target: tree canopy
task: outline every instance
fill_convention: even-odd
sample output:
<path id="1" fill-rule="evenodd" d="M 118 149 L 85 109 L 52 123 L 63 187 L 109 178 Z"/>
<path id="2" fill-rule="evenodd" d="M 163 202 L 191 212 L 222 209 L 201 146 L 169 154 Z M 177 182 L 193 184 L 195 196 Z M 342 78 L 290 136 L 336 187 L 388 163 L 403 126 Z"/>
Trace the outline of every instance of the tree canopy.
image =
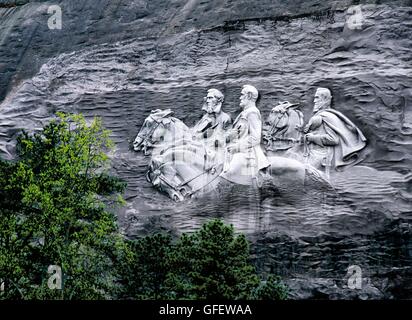
<path id="1" fill-rule="evenodd" d="M 204 225 L 200 230 L 190 234 L 183 234 L 174 242 L 170 236 L 158 234 L 128 243 L 129 255 L 122 267 L 122 278 L 126 287 L 125 293 L 127 298 L 148 299 L 177 299 L 192 300 L 215 299 L 260 299 L 279 300 L 287 298 L 287 290 L 278 277 L 271 275 L 265 280 L 260 278 L 250 260 L 249 244 L 243 234 L 236 235 L 233 226 L 226 225 L 220 220 L 212 220 Z"/>
<path id="2" fill-rule="evenodd" d="M 46 125 L 41 132 L 31 135 L 25 132 L 17 140 L 17 162 L 0 162 L 0 269 L 5 288 L 4 293 L 7 298 L 69 299 L 75 297 L 79 299 L 105 298 L 109 291 L 111 261 L 110 257 L 119 239 L 115 214 L 108 208 L 123 201 L 120 195 L 126 185 L 118 179 L 109 175 L 109 159 L 106 153 L 113 147 L 108 131 L 103 129 L 101 120 L 96 118 L 89 125 L 81 115 L 70 115 L 59 114 L 58 118 Z M 62 282 L 63 290 L 50 290 L 46 283 L 50 277 L 47 269 L 52 265 L 59 266 L 65 276 Z"/>

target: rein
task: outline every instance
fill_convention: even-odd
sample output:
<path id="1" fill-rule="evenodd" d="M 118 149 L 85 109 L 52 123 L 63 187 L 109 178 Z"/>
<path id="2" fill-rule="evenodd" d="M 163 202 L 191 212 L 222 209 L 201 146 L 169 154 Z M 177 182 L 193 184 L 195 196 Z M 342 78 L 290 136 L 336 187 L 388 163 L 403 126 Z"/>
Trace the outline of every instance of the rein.
<path id="1" fill-rule="evenodd" d="M 220 176 L 218 175 L 217 175 L 205 185 L 196 190 L 194 190 L 189 194 L 192 195 L 196 193 L 206 187 L 214 181 Z M 214 168 L 216 167 L 214 165 L 213 167 L 208 169 L 208 171 L 201 173 L 204 174 L 208 172 Z"/>
<path id="2" fill-rule="evenodd" d="M 185 181 L 178 186 L 180 188 L 184 186 L 198 178 L 208 173 L 214 169 L 215 169 L 215 166 L 213 166 L 209 168 L 202 172 L 196 176 L 186 181 Z"/>
<path id="3" fill-rule="evenodd" d="M 220 166 L 218 165 L 212 165 L 212 166 L 202 171 L 202 172 L 195 176 L 178 184 L 173 183 L 166 178 L 162 173 L 158 175 L 158 178 L 166 184 L 173 189 L 178 192 L 180 192 L 181 188 L 187 185 L 202 176 L 208 174 L 213 171 L 215 171 L 211 174 L 215 174 L 216 170 L 216 168 Z M 191 192 L 187 192 L 187 195 L 192 195 L 196 193 L 207 186 L 215 180 L 219 175 L 216 174 L 216 175 L 213 179 L 203 186 L 196 190 L 192 190 Z M 156 169 L 160 171 L 161 173 L 161 168 L 167 164 L 165 163 L 164 162 L 161 166 Z M 204 158 L 206 164 L 206 156 Z M 206 155 L 206 151 L 205 154 Z"/>

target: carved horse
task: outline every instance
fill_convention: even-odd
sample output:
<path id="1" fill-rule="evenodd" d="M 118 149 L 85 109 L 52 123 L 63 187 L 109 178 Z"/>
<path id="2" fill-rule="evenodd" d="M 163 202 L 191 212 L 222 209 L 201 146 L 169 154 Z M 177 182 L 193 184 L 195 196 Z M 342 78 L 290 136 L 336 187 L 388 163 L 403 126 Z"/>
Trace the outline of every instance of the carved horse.
<path id="1" fill-rule="evenodd" d="M 181 201 L 192 196 L 212 192 L 222 180 L 227 181 L 219 175 L 223 169 L 225 153 L 225 148 L 211 149 L 207 143 L 192 139 L 191 130 L 180 120 L 171 116 L 172 112 L 168 110 L 156 110 L 146 118 L 141 129 L 134 142 L 134 151 L 142 150 L 148 155 L 148 148 L 153 148 L 152 158 L 147 175 L 147 180 L 175 201 Z M 280 157 L 268 157 L 271 164 L 270 171 L 274 185 L 293 183 L 291 184 L 303 186 L 307 178 L 316 180 L 318 184 L 329 185 L 317 170 L 296 160 Z M 261 181 L 256 176 L 256 185 L 261 186 Z"/>
<path id="2" fill-rule="evenodd" d="M 285 101 L 273 108 L 268 118 L 267 124 L 263 131 L 263 140 L 265 144 L 265 149 L 268 151 L 280 152 L 288 150 L 298 144 L 302 142 L 302 130 L 304 122 L 302 112 L 296 109 L 300 106 L 297 104 L 292 104 L 287 101 Z"/>
<path id="3" fill-rule="evenodd" d="M 176 118 L 171 116 L 173 113 L 170 109 L 162 110 L 157 109 L 152 111 L 150 115 L 145 120 L 137 136 L 134 141 L 133 146 L 135 151 L 143 151 L 145 155 L 149 155 L 153 150 L 160 150 L 166 147 L 182 143 L 187 140 L 192 140 L 190 130 L 183 122 Z"/>

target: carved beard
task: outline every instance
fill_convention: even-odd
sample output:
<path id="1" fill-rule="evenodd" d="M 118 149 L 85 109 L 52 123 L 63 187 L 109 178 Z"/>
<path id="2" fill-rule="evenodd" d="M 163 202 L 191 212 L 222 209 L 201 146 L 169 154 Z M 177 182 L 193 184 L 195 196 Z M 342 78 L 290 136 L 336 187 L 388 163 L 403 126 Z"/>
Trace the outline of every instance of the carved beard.
<path id="1" fill-rule="evenodd" d="M 314 108 L 313 113 L 316 114 L 321 111 L 330 108 L 330 102 L 326 100 L 324 101 L 322 101 L 316 111 Z"/>
<path id="2" fill-rule="evenodd" d="M 216 114 L 221 112 L 221 103 L 219 103 L 213 106 L 209 107 L 206 102 L 203 106 L 202 109 L 203 110 L 210 114 L 211 113 L 216 113 Z"/>
<path id="3" fill-rule="evenodd" d="M 219 114 L 221 111 L 222 105 L 221 103 L 217 103 L 214 107 L 213 110 L 214 113 Z"/>
<path id="4" fill-rule="evenodd" d="M 202 109 L 201 110 L 208 112 L 208 106 L 206 102 L 204 102 L 202 106 Z"/>
<path id="5" fill-rule="evenodd" d="M 239 105 L 240 112 L 241 111 L 243 111 L 250 107 L 254 105 L 257 105 L 255 104 L 257 103 L 252 100 L 245 100 L 247 101 L 243 101 L 243 106 L 241 102 Z"/>

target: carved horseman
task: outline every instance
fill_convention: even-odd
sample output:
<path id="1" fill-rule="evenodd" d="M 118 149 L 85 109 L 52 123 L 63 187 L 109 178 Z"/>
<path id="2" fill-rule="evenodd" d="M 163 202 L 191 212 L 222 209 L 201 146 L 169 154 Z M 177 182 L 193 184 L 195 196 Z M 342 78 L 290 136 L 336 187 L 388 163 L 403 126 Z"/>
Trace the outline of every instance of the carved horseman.
<path id="1" fill-rule="evenodd" d="M 304 121 L 302 112 L 296 109 L 300 105 L 286 101 L 279 104 L 275 107 L 272 110 L 268 120 L 269 125 L 266 129 L 263 137 L 267 144 L 266 149 L 272 151 L 286 151 L 296 144 L 301 142 Z"/>
<path id="2" fill-rule="evenodd" d="M 305 138 L 308 148 L 305 156 L 308 158 L 308 162 L 317 168 L 324 168 L 327 174 L 331 167 L 337 170 L 344 168 L 346 166 L 355 164 L 360 161 L 359 152 L 366 147 L 366 138 L 356 125 L 344 115 L 340 112 L 331 108 L 332 96 L 330 90 L 326 88 L 318 88 L 315 95 L 314 102 L 314 114 L 304 129 L 305 134 Z"/>
<path id="3" fill-rule="evenodd" d="M 252 185 L 260 170 L 266 171 L 270 164 L 263 151 L 260 145 L 262 133 L 262 123 L 260 111 L 256 106 L 256 102 L 258 97 L 258 92 L 256 88 L 250 85 L 245 85 L 241 91 L 240 106 L 244 109 L 239 115 L 234 122 L 233 127 L 229 132 L 228 138 L 229 142 L 226 153 L 224 169 L 221 176 L 227 180 L 236 183 L 246 185 Z M 268 175 L 265 171 L 263 175 Z"/>

